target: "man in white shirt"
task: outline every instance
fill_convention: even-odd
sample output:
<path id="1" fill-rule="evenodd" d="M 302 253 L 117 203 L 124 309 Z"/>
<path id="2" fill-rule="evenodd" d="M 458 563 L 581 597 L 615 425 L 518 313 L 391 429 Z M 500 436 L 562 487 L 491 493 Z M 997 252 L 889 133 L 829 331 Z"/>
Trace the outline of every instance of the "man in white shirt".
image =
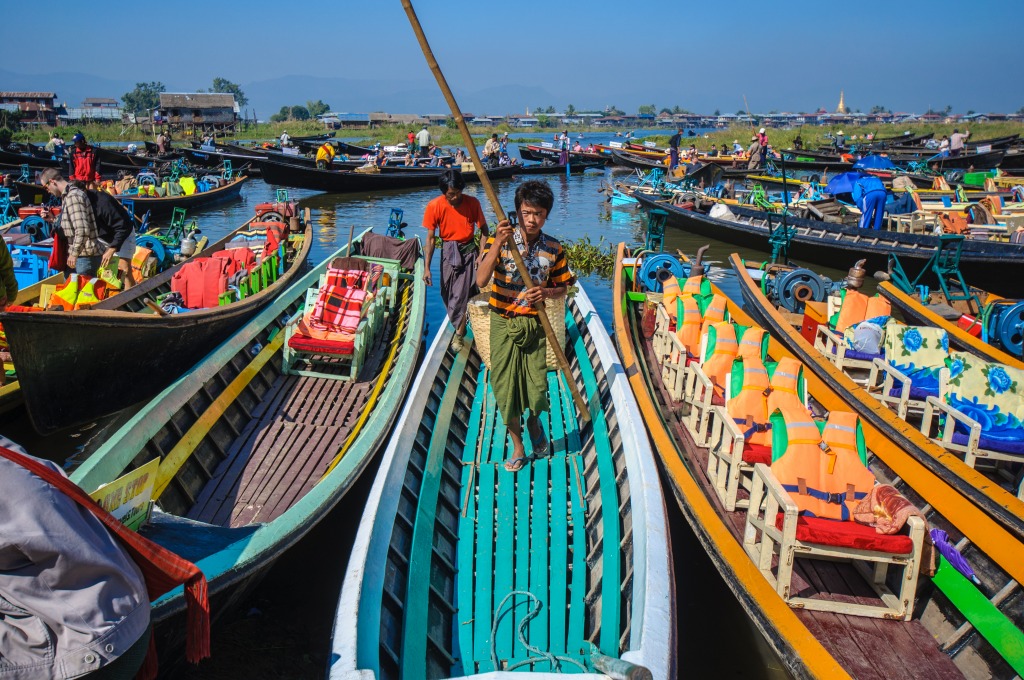
<path id="1" fill-rule="evenodd" d="M 950 137 L 950 156 L 958 156 L 963 153 L 965 142 L 969 136 L 969 131 L 965 131 L 965 133 L 960 133 L 958 129 L 954 129 L 953 133 Z"/>
<path id="2" fill-rule="evenodd" d="M 427 156 L 431 141 L 430 134 L 426 125 L 424 125 L 421 130 L 416 136 L 417 145 L 421 156 Z"/>

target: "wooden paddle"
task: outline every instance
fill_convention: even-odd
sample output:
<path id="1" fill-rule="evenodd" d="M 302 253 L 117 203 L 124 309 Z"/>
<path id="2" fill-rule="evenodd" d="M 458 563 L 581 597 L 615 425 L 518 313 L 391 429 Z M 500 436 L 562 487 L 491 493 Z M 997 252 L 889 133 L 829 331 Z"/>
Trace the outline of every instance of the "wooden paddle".
<path id="1" fill-rule="evenodd" d="M 499 222 L 505 220 L 506 217 L 494 188 L 486 172 L 461 111 L 430 47 L 410 0 L 402 0 L 402 4 L 429 66 L 448 104 L 465 143 L 480 181 Z M 542 300 L 534 308 L 545 333 L 549 346 L 553 349 L 556 359 L 582 418 L 586 421 L 590 420 L 589 408 L 587 402 L 580 393 L 575 381 L 563 349 L 556 337 L 547 314 Z M 522 278 L 528 289 L 534 289 L 537 285 L 530 276 L 517 247 L 513 245 L 510 250 L 517 269 L 524 274 Z"/>

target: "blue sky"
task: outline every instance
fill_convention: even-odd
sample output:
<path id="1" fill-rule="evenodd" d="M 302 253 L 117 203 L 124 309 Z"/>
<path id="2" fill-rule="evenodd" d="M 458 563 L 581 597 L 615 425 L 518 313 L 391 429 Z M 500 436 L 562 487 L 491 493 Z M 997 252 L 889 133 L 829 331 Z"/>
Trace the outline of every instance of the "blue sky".
<path id="1" fill-rule="evenodd" d="M 520 0 L 504 3 L 458 0 L 420 0 L 414 4 L 439 61 L 458 97 L 502 87 L 506 96 L 495 108 L 516 110 L 539 106 L 598 108 L 611 104 L 633 113 L 640 104 L 675 105 L 701 112 L 742 110 L 744 94 L 752 111 L 834 109 L 842 88 L 850 108 L 866 110 L 877 104 L 902 112 L 952 106 L 955 112 L 1015 110 L 1024 105 L 1024 94 L 1015 82 L 1020 52 L 1017 0 L 980 0 L 970 3 L 935 0 L 789 3 L 648 0 L 636 3 L 601 0 Z M 322 78 L 324 92 L 309 91 L 307 98 L 323 98 L 337 110 L 371 110 L 373 97 L 350 97 L 350 93 L 381 88 L 396 95 L 381 99 L 422 113 L 444 108 L 398 0 L 280 2 L 261 0 L 190 3 L 184 11 L 113 0 L 101 4 L 54 0 L 43 8 L 26 2 L 4 2 L 4 72 L 18 74 L 79 73 L 122 81 L 163 81 L 171 92 L 205 88 L 218 75 L 245 86 L 292 75 Z M 262 96 L 261 107 L 275 105 L 269 96 Z M 43 79 L 37 89 L 51 89 Z"/>

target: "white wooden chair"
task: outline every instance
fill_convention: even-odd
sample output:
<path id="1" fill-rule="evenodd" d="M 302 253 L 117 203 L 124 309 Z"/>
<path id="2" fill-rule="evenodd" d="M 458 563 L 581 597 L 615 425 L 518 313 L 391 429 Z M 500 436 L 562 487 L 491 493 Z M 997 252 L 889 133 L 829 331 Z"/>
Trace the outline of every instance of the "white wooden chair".
<path id="1" fill-rule="evenodd" d="M 798 506 L 774 476 L 767 465 L 755 464 L 743 542 L 744 549 L 776 591 L 791 607 L 880 618 L 909 620 L 912 615 L 921 562 L 926 523 L 916 515 L 910 517 L 904 530 L 909 536 L 912 548 L 909 553 L 868 550 L 798 539 Z M 808 597 L 794 591 L 792 581 L 795 561 L 799 559 L 835 560 L 850 562 L 877 594 L 881 604 L 873 605 L 836 601 L 821 597 Z M 887 584 L 889 566 L 902 567 L 898 593 L 893 593 Z M 781 529 L 777 525 L 779 512 L 783 515 Z M 834 521 L 811 518 L 821 522 Z M 862 527 L 872 532 L 871 527 Z"/>

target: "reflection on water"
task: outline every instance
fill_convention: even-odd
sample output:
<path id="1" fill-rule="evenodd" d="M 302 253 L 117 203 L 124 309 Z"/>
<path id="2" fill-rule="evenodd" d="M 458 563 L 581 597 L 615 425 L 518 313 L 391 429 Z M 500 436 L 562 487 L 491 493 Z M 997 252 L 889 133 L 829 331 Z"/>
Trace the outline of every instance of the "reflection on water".
<path id="1" fill-rule="evenodd" d="M 679 604 L 679 665 L 691 675 L 725 674 L 764 677 L 780 664 L 766 656 L 760 638 L 690 530 L 669 493 Z M 347 242 L 350 224 L 357 232 L 370 227 L 383 234 L 392 208 L 403 209 L 407 237 L 423 237 L 422 217 L 426 204 L 439 193 L 437 187 L 375 194 L 328 195 L 303 190 L 289 189 L 290 199 L 311 210 L 316 234 L 309 259 L 316 264 Z M 610 176 L 609 172 L 567 177 L 558 175 L 541 178 L 553 188 L 557 201 L 544 230 L 557 238 L 576 239 L 585 236 L 612 244 L 625 240 L 632 248 L 643 244 L 646 219 L 641 210 L 611 208 L 597 191 Z M 205 234 L 213 241 L 249 219 L 257 203 L 275 200 L 275 190 L 260 180 L 252 180 L 243 188 L 240 200 L 195 211 Z M 13 434 L 41 456 L 52 450 L 54 459 L 63 459 L 71 450 L 80 449 L 82 440 L 95 441 L 104 426 L 113 427 L 120 421 L 109 419 L 93 428 L 43 439 L 12 425 L 0 426 L 2 434 Z M 581 280 L 609 330 L 612 326 L 612 290 L 610 281 L 593 275 Z M 669 253 L 679 249 L 690 254 L 709 241 L 667 228 L 664 247 Z M 446 319 L 437 286 L 428 290 L 427 305 L 428 337 Z M 512 211 L 517 180 L 498 182 L 495 187 L 505 212 Z M 720 264 L 737 248 L 712 240 L 707 259 Z M 714 269 L 710 276 L 730 294 L 739 297 L 731 272 Z M 480 199 L 489 220 L 495 218 L 480 185 L 470 184 L 465 193 Z M 286 606 L 284 616 L 294 616 L 296 621 L 281 626 L 286 629 L 300 624 L 307 612 Z M 324 599 L 319 617 L 329 620 L 334 608 L 333 598 Z M 743 256 L 761 261 L 763 253 L 740 251 Z M 433 258 L 434 281 L 439 281 L 439 257 Z M 337 584 L 326 584 L 321 592 L 337 592 Z M 188 677 L 202 678 L 202 671 Z M 843 272 L 824 272 L 835 277 Z M 24 423 L 23 412 L 15 418 Z M 341 580 L 341 569 L 334 575 Z"/>

